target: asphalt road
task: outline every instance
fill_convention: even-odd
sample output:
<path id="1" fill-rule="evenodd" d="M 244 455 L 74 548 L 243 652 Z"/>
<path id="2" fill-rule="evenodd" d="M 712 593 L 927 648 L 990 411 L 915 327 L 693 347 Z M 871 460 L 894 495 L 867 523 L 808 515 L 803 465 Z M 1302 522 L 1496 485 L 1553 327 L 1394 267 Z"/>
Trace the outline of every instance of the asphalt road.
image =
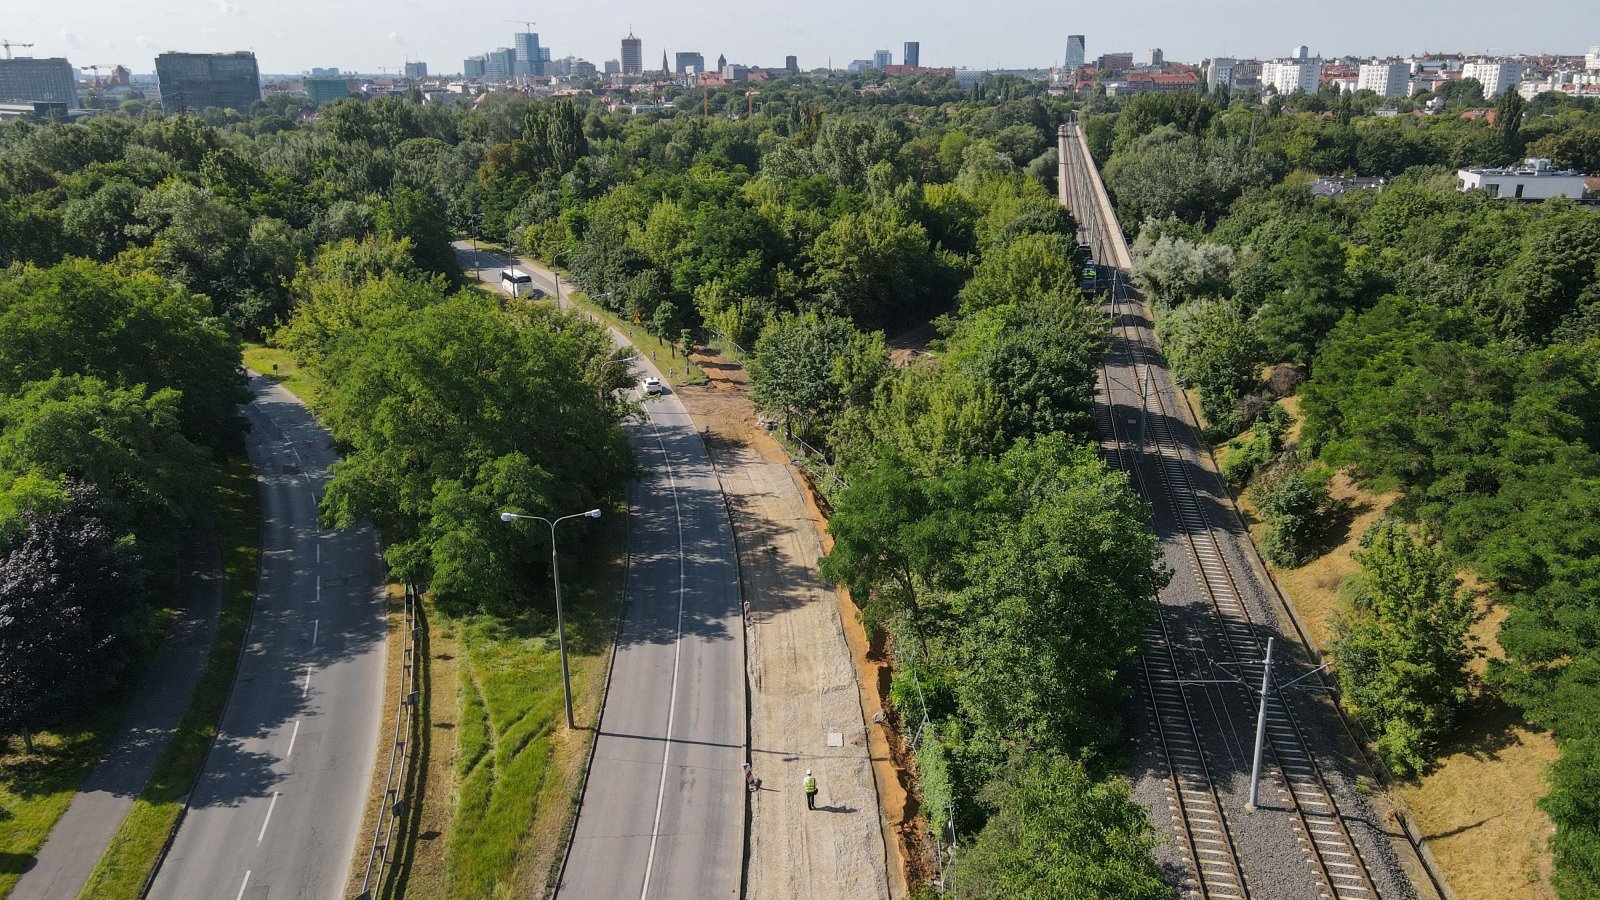
<path id="1" fill-rule="evenodd" d="M 328 435 L 294 396 L 259 376 L 251 379 L 249 454 L 260 482 L 263 517 L 261 573 L 245 650 L 216 742 L 150 896 L 162 900 L 263 900 L 286 897 L 332 900 L 343 895 L 376 755 L 385 659 L 384 570 L 374 530 L 369 527 L 327 533 L 318 528 L 317 505 L 334 454 Z"/>
<path id="2" fill-rule="evenodd" d="M 738 897 L 744 844 L 745 666 L 735 547 L 721 489 L 697 430 L 680 402 L 670 393 L 645 403 L 646 419 L 626 426 L 645 476 L 629 486 L 629 560 L 623 615 L 607 699 L 573 844 L 557 894 L 573 898 L 694 898 Z M 510 260 L 478 252 L 480 276 L 493 282 Z M 547 294 L 556 293 L 551 273 L 518 260 Z M 639 372 L 661 374 L 642 356 L 635 364 Z M 468 272 L 474 269 L 471 249 L 457 251 Z"/>

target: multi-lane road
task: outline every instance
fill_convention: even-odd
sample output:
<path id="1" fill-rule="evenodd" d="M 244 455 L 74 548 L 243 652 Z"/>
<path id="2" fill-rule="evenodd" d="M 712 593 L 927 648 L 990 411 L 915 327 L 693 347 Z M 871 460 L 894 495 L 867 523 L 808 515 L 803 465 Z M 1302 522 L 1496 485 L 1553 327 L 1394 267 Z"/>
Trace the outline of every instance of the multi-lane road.
<path id="1" fill-rule="evenodd" d="M 193 792 L 189 807 L 149 894 L 159 900 L 258 900 L 285 897 L 331 900 L 343 894 L 375 760 L 385 661 L 384 569 L 375 532 L 368 527 L 324 532 L 318 525 L 318 501 L 335 456 L 329 436 L 296 397 L 264 378 L 252 377 L 248 450 L 262 488 L 262 558 L 255 606 L 237 676 L 216 740 Z"/>
<path id="2" fill-rule="evenodd" d="M 609 687 L 572 844 L 558 889 L 559 896 L 575 898 L 707 898 L 739 896 L 744 841 L 745 799 L 741 767 L 746 758 L 746 694 L 744 646 L 736 553 L 723 493 L 700 436 L 682 404 L 670 392 L 644 403 L 644 417 L 626 426 L 644 476 L 629 486 L 629 563 L 622 616 Z M 551 296 L 557 294 L 553 273 L 530 264 L 456 245 L 464 268 L 497 285 L 500 270 L 514 263 L 534 277 L 535 286 Z M 641 357 L 633 363 L 641 374 L 661 375 L 650 361 Z"/>

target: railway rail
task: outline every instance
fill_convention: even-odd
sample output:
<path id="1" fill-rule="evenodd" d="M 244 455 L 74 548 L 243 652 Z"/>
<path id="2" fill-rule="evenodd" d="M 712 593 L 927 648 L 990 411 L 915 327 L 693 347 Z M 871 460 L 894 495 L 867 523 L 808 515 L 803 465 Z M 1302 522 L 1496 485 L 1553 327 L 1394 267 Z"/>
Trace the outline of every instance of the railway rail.
<path id="1" fill-rule="evenodd" d="M 1221 720 L 1254 720 L 1247 684 L 1260 683 L 1265 641 L 1241 594 L 1189 471 L 1190 465 L 1168 422 L 1183 420 L 1169 411 L 1164 365 L 1140 305 L 1127 289 L 1128 250 L 1073 122 L 1062 127 L 1061 196 L 1077 213 L 1097 259 L 1113 261 L 1113 277 L 1103 305 L 1110 317 L 1109 347 L 1097 387 L 1096 407 L 1103 457 L 1125 473 L 1152 507 L 1163 501 L 1179 533 L 1195 582 L 1204 593 L 1208 612 L 1188 633 L 1175 639 L 1166 606 L 1156 625 L 1146 631 L 1139 678 L 1167 773 L 1169 808 L 1193 877 L 1184 884 L 1187 895 L 1202 898 L 1246 898 L 1252 895 L 1219 786 L 1212 779 L 1211 754 L 1223 751 L 1215 737 L 1208 739 L 1196 706 L 1208 706 Z M 1266 714 L 1266 753 L 1270 766 L 1262 779 L 1276 784 L 1279 801 L 1292 813 L 1317 894 L 1336 900 L 1376 900 L 1380 895 L 1284 690 L 1274 683 Z M 1120 419 L 1118 409 L 1138 411 L 1137 419 Z M 1153 460 L 1156 478 L 1146 476 Z"/>

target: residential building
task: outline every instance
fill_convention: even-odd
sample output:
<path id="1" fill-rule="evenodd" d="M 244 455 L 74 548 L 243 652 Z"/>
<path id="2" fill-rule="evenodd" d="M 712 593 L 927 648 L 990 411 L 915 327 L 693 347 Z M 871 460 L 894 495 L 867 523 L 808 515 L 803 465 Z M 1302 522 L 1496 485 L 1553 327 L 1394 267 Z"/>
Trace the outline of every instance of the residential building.
<path id="1" fill-rule="evenodd" d="M 621 71 L 621 64 L 619 60 L 606 60 L 603 65 L 604 74 L 608 75 L 619 74 Z"/>
<path id="2" fill-rule="evenodd" d="M 318 104 L 350 96 L 352 92 L 350 82 L 343 78 L 328 78 L 308 77 L 303 80 L 303 85 L 307 98 L 312 102 Z"/>
<path id="3" fill-rule="evenodd" d="M 858 74 L 871 69 L 874 61 L 865 59 L 852 60 L 847 66 L 846 71 L 849 74 Z"/>
<path id="4" fill-rule="evenodd" d="M 1476 79 L 1482 86 L 1484 98 L 1491 99 L 1508 89 L 1516 89 L 1521 82 L 1524 68 L 1520 62 L 1505 60 L 1476 60 L 1466 63 L 1462 68 L 1462 79 Z"/>
<path id="5" fill-rule="evenodd" d="M 785 58 L 785 72 L 789 75 L 798 75 L 800 71 L 798 63 L 798 59 L 796 55 L 787 55 Z"/>
<path id="6" fill-rule="evenodd" d="M 27 103 L 39 101 L 65 104 L 69 107 L 77 107 L 75 71 L 66 58 L 17 58 L 13 59 L 0 59 L 0 101 Z"/>
<path id="7" fill-rule="evenodd" d="M 463 61 L 463 76 L 470 79 L 482 79 L 485 75 L 486 68 L 485 57 L 481 56 L 468 58 Z"/>
<path id="8" fill-rule="evenodd" d="M 1142 66 L 1148 68 L 1161 68 L 1165 63 L 1163 50 L 1159 48 L 1152 48 L 1145 53 L 1141 61 Z"/>
<path id="9" fill-rule="evenodd" d="M 513 47 L 516 52 L 515 74 L 535 76 L 545 75 L 544 61 L 548 58 L 541 52 L 540 39 L 538 33 L 525 32 L 514 34 Z"/>
<path id="10" fill-rule="evenodd" d="M 1465 169 L 1458 170 L 1458 191 L 1483 190 L 1490 198 L 1539 200 L 1563 197 L 1582 200 L 1585 190 L 1585 175 L 1577 171 L 1553 169 L 1550 159 L 1527 159 L 1522 167 Z"/>
<path id="11" fill-rule="evenodd" d="M 676 74 L 686 74 L 692 71 L 697 74 L 704 74 L 706 67 L 704 55 L 699 52 L 679 52 L 675 54 L 676 61 L 675 70 Z"/>
<path id="12" fill-rule="evenodd" d="M 1600 45 L 1596 45 L 1589 50 L 1585 57 L 1585 66 L 1587 71 L 1592 72 L 1600 73 Z"/>
<path id="13" fill-rule="evenodd" d="M 631 33 L 621 41 L 621 74 L 626 75 L 641 75 L 643 72 L 642 41 Z"/>
<path id="14" fill-rule="evenodd" d="M 336 67 L 328 67 L 324 68 L 314 67 L 310 71 L 310 76 L 325 78 L 338 77 L 342 74 L 340 68 Z"/>
<path id="15" fill-rule="evenodd" d="M 1113 97 L 1124 97 L 1147 93 L 1196 92 L 1201 84 L 1200 76 L 1196 72 L 1159 73 L 1139 71 L 1129 74 L 1125 80 L 1106 82 L 1107 95 Z"/>
<path id="16" fill-rule="evenodd" d="M 594 64 L 582 59 L 569 57 L 566 61 L 567 65 L 567 74 L 574 77 L 592 77 L 598 75 L 598 70 Z"/>
<path id="17" fill-rule="evenodd" d="M 1233 58 L 1213 58 L 1205 63 L 1204 67 L 1207 92 L 1212 91 L 1220 87 L 1232 88 L 1234 83 L 1234 72 L 1238 61 Z"/>
<path id="18" fill-rule="evenodd" d="M 168 113 L 195 112 L 208 108 L 230 108 L 244 112 L 262 98 L 258 65 L 254 53 L 248 50 L 217 54 L 171 52 L 160 54 L 155 61 L 163 107 Z"/>
<path id="19" fill-rule="evenodd" d="M 1298 59 L 1270 61 L 1262 64 L 1261 81 L 1262 86 L 1272 88 L 1280 95 L 1299 93 L 1312 94 L 1316 92 L 1320 81 L 1322 64 L 1320 59 L 1312 58 Z"/>
<path id="20" fill-rule="evenodd" d="M 1409 95 L 1411 86 L 1410 75 L 1410 66 L 1405 63 L 1391 60 L 1382 62 L 1378 61 L 1361 64 L 1358 71 L 1357 90 L 1369 90 L 1380 96 L 1387 97 L 1405 97 Z"/>
<path id="21" fill-rule="evenodd" d="M 1299 45 L 1292 51 L 1290 59 L 1303 61 L 1311 59 L 1308 45 Z"/>
<path id="22" fill-rule="evenodd" d="M 902 63 L 903 65 L 915 68 L 920 66 L 920 42 L 914 41 L 906 41 L 903 46 Z"/>
<path id="23" fill-rule="evenodd" d="M 409 80 L 416 81 L 426 80 L 428 77 L 428 65 L 424 62 L 411 62 L 409 61 L 405 63 L 404 72 L 405 78 Z"/>
<path id="24" fill-rule="evenodd" d="M 1067 42 L 1064 63 L 1064 68 L 1071 72 L 1075 72 L 1084 66 L 1086 59 L 1085 55 L 1086 43 L 1084 35 L 1069 35 Z"/>
<path id="25" fill-rule="evenodd" d="M 880 50 L 875 51 L 872 58 L 871 68 L 881 70 L 892 64 L 892 54 L 887 50 Z"/>

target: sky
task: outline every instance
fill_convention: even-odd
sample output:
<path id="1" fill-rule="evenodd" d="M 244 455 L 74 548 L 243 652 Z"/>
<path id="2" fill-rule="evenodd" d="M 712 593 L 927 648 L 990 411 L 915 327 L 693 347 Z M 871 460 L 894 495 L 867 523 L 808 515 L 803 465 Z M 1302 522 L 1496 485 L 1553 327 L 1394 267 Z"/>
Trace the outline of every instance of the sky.
<path id="1" fill-rule="evenodd" d="M 781 67 L 787 54 L 797 55 L 802 68 L 845 64 L 889 48 L 898 64 L 904 41 L 920 41 L 922 65 L 980 68 L 1018 68 L 1060 65 L 1068 33 L 1086 35 L 1089 59 L 1106 52 L 1163 49 L 1168 60 L 1196 62 L 1210 56 L 1269 57 L 1285 55 L 1299 43 L 1324 56 L 1402 54 L 1432 50 L 1581 54 L 1600 41 L 1600 19 L 1586 14 L 1519 14 L 1501 0 L 1345 0 L 1337 4 L 1285 3 L 1280 0 L 1130 0 L 1096 3 L 1031 0 L 789 0 L 731 0 L 570 2 L 547 5 L 480 0 L 138 0 L 76 0 L 52 3 L 18 0 L 4 17 L 2 38 L 36 45 L 17 55 L 66 56 L 75 66 L 124 64 L 137 73 L 153 71 L 155 54 L 168 50 L 207 52 L 254 50 L 263 74 L 298 73 L 315 66 L 371 73 L 421 60 L 435 73 L 459 73 L 463 58 L 508 45 L 526 18 L 556 58 L 575 54 L 597 64 L 620 56 L 620 39 L 631 31 L 642 39 L 646 68 L 658 66 L 662 52 L 695 51 L 749 65 Z"/>

